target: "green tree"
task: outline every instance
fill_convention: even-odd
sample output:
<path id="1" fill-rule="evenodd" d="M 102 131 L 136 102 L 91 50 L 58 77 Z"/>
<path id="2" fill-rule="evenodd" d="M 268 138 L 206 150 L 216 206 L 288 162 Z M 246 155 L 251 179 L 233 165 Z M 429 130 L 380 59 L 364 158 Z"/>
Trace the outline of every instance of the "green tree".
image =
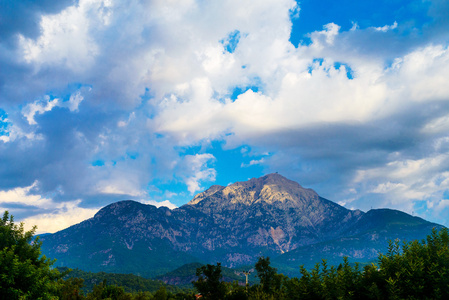
<path id="1" fill-rule="evenodd" d="M 15 224 L 13 216 L 6 211 L 0 221 L 0 299 L 10 300 L 19 299 L 57 299 L 59 285 L 57 281 L 63 276 L 58 270 L 50 268 L 54 261 L 42 256 L 40 251 L 41 243 L 38 238 L 33 237 L 36 229 L 36 225 L 32 230 L 25 232 L 23 222 L 19 225 Z"/>
<path id="2" fill-rule="evenodd" d="M 397 241 L 390 242 L 387 253 L 379 255 L 379 267 L 374 264 L 365 266 L 362 272 L 357 264 L 351 265 L 346 257 L 344 262 L 337 267 L 328 267 L 325 260 L 320 264 L 316 264 L 315 268 L 309 271 L 302 266 L 300 270 L 302 275 L 299 279 L 295 278 L 284 280 L 286 295 L 285 299 L 426 299 L 449 299 L 449 236 L 448 229 L 444 228 L 438 232 L 435 228 L 426 240 L 401 243 Z"/>
<path id="3" fill-rule="evenodd" d="M 260 283 L 262 287 L 263 292 L 269 295 L 272 294 L 276 294 L 279 298 L 282 294 L 282 283 L 284 279 L 283 275 L 277 273 L 277 269 L 270 266 L 270 257 L 260 257 L 255 265 L 255 267 L 257 274 L 256 276 L 260 279 Z"/>
<path id="4" fill-rule="evenodd" d="M 59 288 L 59 293 L 58 295 L 60 300 L 79 300 L 84 299 L 83 293 L 81 289 L 83 285 L 83 279 L 77 278 L 69 278 L 65 280 L 60 279 L 58 280 Z"/>
<path id="5" fill-rule="evenodd" d="M 248 298 L 246 286 L 241 286 L 238 281 L 234 281 L 231 285 L 230 283 L 230 289 L 225 299 L 228 300 L 247 300 Z"/>
<path id="6" fill-rule="evenodd" d="M 150 300 L 154 298 L 152 297 L 150 292 L 146 291 L 145 292 L 141 291 L 139 292 L 138 293 L 133 295 L 133 300 Z"/>
<path id="7" fill-rule="evenodd" d="M 211 299 L 215 300 L 219 300 L 224 299 L 228 289 L 226 284 L 222 280 L 221 282 L 222 277 L 221 270 L 221 264 L 217 262 L 217 266 L 208 264 L 196 269 L 196 276 L 198 276 L 198 280 L 193 282 L 194 286 L 203 297 L 206 300 Z"/>
<path id="8" fill-rule="evenodd" d="M 403 243 L 402 248 L 399 241 L 390 242 L 387 254 L 379 256 L 379 272 L 384 281 L 380 286 L 385 294 L 391 299 L 415 298 L 418 299 L 449 299 L 449 237 L 448 228 L 443 228 L 438 232 L 435 228 L 431 234 L 427 236 L 426 240 Z"/>
<path id="9" fill-rule="evenodd" d="M 167 292 L 165 286 L 161 286 L 156 292 L 153 297 L 154 300 L 167 300 Z"/>
<path id="10" fill-rule="evenodd" d="M 90 300 L 104 299 L 111 300 L 125 300 L 132 299 L 132 295 L 125 293 L 124 288 L 120 286 L 114 285 L 108 285 L 106 279 L 104 279 L 100 284 L 96 285 L 94 285 L 92 292 L 87 295 L 87 299 Z"/>

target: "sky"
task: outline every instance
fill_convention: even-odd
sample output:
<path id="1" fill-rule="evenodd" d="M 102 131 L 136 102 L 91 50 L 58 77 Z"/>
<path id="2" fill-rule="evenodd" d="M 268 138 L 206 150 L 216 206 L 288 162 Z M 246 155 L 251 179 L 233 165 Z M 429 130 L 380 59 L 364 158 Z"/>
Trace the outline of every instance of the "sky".
<path id="1" fill-rule="evenodd" d="M 328 199 L 352 209 L 393 208 L 449 226 L 449 4 L 447 0 L 371 0 L 357 1 L 231 0 L 215 1 L 193 0 L 122 0 L 0 1 L 0 211 L 7 210 L 27 228 L 37 224 L 37 233 L 58 231 L 91 217 L 102 207 L 120 200 L 129 199 L 160 206 L 179 207 L 213 184 L 225 185 L 277 172 Z"/>

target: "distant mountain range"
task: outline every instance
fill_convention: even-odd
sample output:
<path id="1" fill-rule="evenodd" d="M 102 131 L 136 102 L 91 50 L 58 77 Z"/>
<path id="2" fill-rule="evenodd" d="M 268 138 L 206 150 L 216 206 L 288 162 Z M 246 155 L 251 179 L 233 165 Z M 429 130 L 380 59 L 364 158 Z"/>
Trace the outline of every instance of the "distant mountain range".
<path id="1" fill-rule="evenodd" d="M 242 182 L 237 182 L 226 187 L 215 185 L 194 197 L 189 203 L 173 210 L 163 207 L 158 208 L 130 200 L 117 202 L 103 208 L 92 218 L 54 234 L 42 236 L 42 252 L 49 257 L 57 259 L 56 266 L 65 266 L 96 272 L 132 273 L 148 277 L 160 276 L 189 263 L 212 263 L 221 262 L 224 267 L 252 266 L 261 255 L 270 257 L 281 273 L 296 274 L 301 264 L 311 267 L 325 257 L 331 264 L 342 262 L 342 256 L 348 256 L 351 261 L 368 262 L 376 259 L 379 252 L 386 253 L 388 240 L 401 239 L 411 240 L 425 238 L 433 227 L 441 228 L 442 226 L 396 210 L 384 209 L 371 210 L 366 213 L 359 210 L 350 210 L 321 197 L 314 190 L 302 188 L 299 184 L 276 173 Z"/>

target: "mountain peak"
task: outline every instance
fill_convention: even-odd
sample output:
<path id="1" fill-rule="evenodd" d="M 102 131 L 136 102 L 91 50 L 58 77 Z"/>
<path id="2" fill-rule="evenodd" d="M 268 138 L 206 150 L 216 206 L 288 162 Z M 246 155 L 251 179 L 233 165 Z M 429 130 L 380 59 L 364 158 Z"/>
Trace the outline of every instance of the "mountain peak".
<path id="1" fill-rule="evenodd" d="M 215 207 L 222 209 L 230 206 L 230 208 L 236 205 L 245 205 L 247 206 L 258 203 L 275 204 L 275 203 L 290 207 L 298 207 L 306 205 L 312 201 L 316 201 L 319 197 L 317 193 L 313 190 L 304 188 L 296 182 L 292 181 L 277 173 L 272 173 L 258 178 L 253 178 L 247 181 L 233 183 L 225 187 L 216 185 L 197 195 L 186 205 L 192 205 L 198 207 L 208 208 Z"/>
<path id="2" fill-rule="evenodd" d="M 290 180 L 276 172 L 277 173 L 271 173 L 255 179 L 260 180 L 268 182 L 277 182 L 281 183 L 287 181 L 292 181 Z"/>
<path id="3" fill-rule="evenodd" d="M 108 205 L 99 210 L 95 215 L 94 218 L 101 218 L 105 216 L 106 215 L 119 215 L 124 213 L 124 211 L 131 210 L 135 208 L 135 207 L 139 207 L 143 205 L 142 203 L 132 200 L 123 200 L 121 201 L 115 202 Z"/>

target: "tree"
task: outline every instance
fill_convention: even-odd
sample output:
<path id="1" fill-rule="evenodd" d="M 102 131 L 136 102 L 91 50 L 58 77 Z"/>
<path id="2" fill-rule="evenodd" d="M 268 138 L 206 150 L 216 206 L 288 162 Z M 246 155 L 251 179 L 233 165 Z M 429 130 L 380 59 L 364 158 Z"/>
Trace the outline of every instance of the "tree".
<path id="1" fill-rule="evenodd" d="M 256 273 L 257 271 L 257 276 L 260 280 L 260 283 L 262 287 L 263 292 L 267 294 L 275 294 L 280 295 L 283 278 L 284 276 L 281 274 L 277 274 L 277 269 L 270 266 L 270 257 L 260 257 L 255 265 Z"/>
<path id="2" fill-rule="evenodd" d="M 84 280 L 79 278 L 69 278 L 65 280 L 61 279 L 58 280 L 59 288 L 59 293 L 58 295 L 60 300 L 79 300 L 84 299 L 83 293 L 81 289 L 83 285 Z"/>
<path id="3" fill-rule="evenodd" d="M 238 281 L 234 281 L 230 286 L 230 290 L 228 294 L 226 296 L 226 300 L 246 300 L 248 299 L 248 295 L 247 291 L 246 286 L 241 286 Z"/>
<path id="4" fill-rule="evenodd" d="M 25 232 L 23 222 L 19 225 L 15 224 L 13 216 L 6 211 L 0 221 L 0 299 L 6 299 L 10 300 L 19 299 L 55 299 L 58 292 L 59 285 L 57 281 L 64 276 L 57 269 L 50 269 L 54 261 L 42 256 L 40 251 L 41 243 L 37 237 L 33 238 L 36 229 L 35 225 L 32 230 Z"/>
<path id="5" fill-rule="evenodd" d="M 217 262 L 217 266 L 208 264 L 196 269 L 196 275 L 198 276 L 198 280 L 193 282 L 194 286 L 203 297 L 206 300 L 210 299 L 217 300 L 224 299 L 227 292 L 227 285 L 221 281 L 222 276 L 221 271 L 221 264 Z"/>
<path id="6" fill-rule="evenodd" d="M 439 232 L 435 229 L 427 236 L 426 240 L 403 243 L 402 248 L 398 241 L 390 242 L 389 248 L 386 255 L 380 255 L 379 260 L 380 264 L 379 269 L 380 276 L 384 279 L 384 284 L 380 285 L 384 293 L 388 295 L 390 299 L 396 298 L 400 299 L 413 297 L 417 299 L 449 299 L 449 233 L 447 228 L 443 228 Z"/>
<path id="7" fill-rule="evenodd" d="M 156 300 L 167 300 L 167 292 L 165 286 L 161 286 L 158 290 L 154 295 L 153 299 Z"/>
<path id="8" fill-rule="evenodd" d="M 96 285 L 94 285 L 92 292 L 87 295 L 87 299 L 90 300 L 104 299 L 111 300 L 125 300 L 131 299 L 132 295 L 125 293 L 124 288 L 120 286 L 114 285 L 109 285 L 108 286 L 106 278 L 100 284 Z"/>

